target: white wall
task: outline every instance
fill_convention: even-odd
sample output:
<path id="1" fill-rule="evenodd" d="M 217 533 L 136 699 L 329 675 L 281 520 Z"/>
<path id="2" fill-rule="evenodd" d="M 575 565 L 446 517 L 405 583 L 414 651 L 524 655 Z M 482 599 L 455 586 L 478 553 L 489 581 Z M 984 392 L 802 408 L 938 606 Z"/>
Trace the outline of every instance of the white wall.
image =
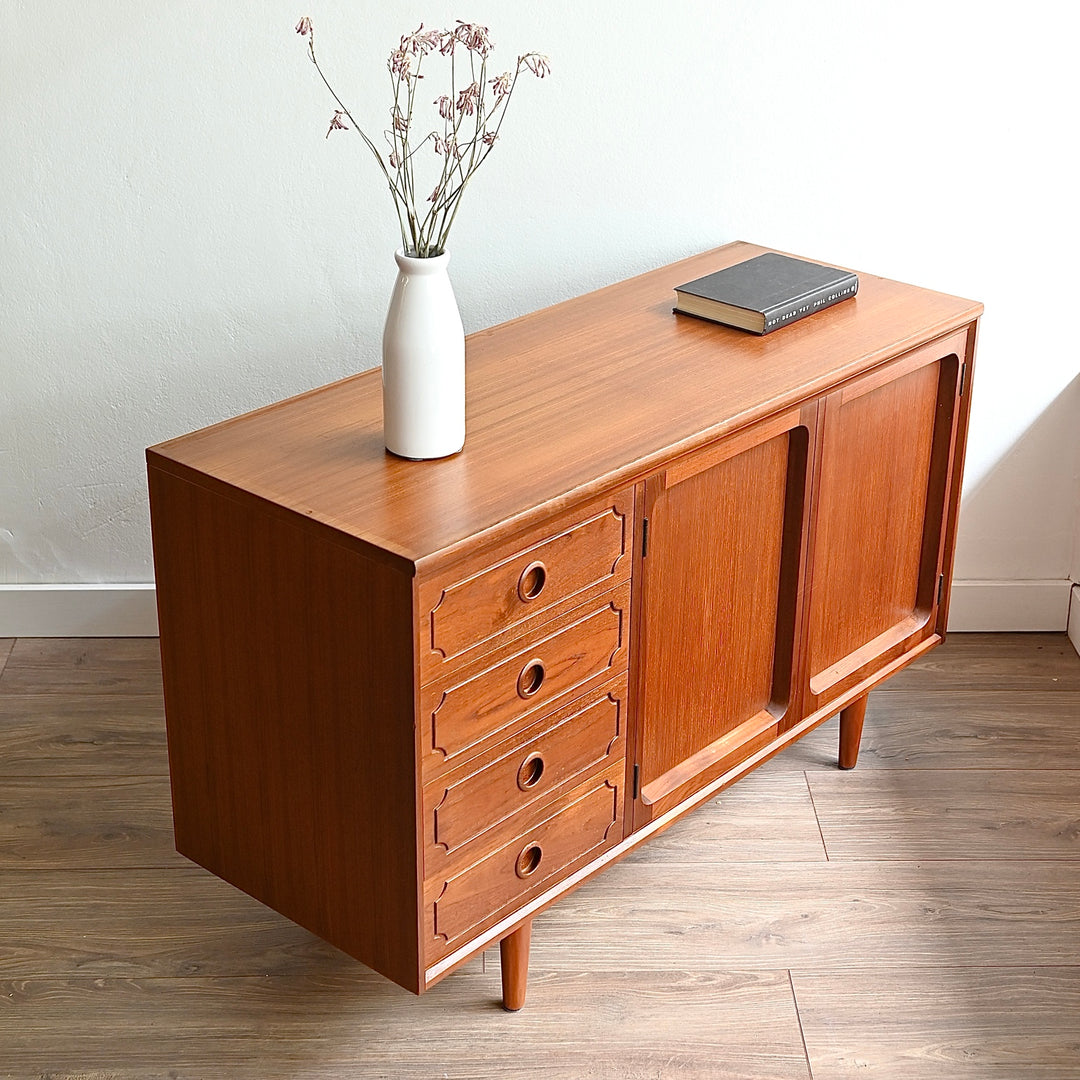
<path id="1" fill-rule="evenodd" d="M 521 86 L 501 144 L 470 192 L 452 236 L 452 274 L 468 331 L 740 237 L 985 301 L 958 569 L 961 579 L 1064 581 L 1069 575 L 1075 525 L 1080 369 L 1070 321 L 1078 234 L 1073 171 L 1075 15 L 1062 5 L 1007 6 L 920 0 L 910 3 L 689 0 L 524 4 L 475 0 L 466 8 L 440 0 L 382 5 L 310 0 L 323 60 L 349 101 L 378 128 L 390 103 L 383 58 L 403 30 L 467 17 L 487 23 L 505 61 L 533 47 L 552 55 L 553 77 Z M 149 582 L 152 571 L 141 452 L 146 445 L 376 363 L 396 241 L 389 199 L 359 140 L 347 132 L 323 139 L 332 106 L 292 28 L 308 0 L 78 4 L 56 0 L 5 0 L 0 22 L 0 583 Z"/>

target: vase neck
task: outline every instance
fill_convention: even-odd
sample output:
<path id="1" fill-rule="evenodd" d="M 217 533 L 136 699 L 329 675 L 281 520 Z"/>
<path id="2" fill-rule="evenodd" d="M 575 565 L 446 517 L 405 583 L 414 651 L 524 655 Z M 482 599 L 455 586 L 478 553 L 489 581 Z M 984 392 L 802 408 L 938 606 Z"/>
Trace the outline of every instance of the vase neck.
<path id="1" fill-rule="evenodd" d="M 449 253 L 445 252 L 437 256 L 427 257 L 419 257 L 407 255 L 399 249 L 394 256 L 399 268 L 412 274 L 432 274 L 445 271 L 450 258 Z"/>

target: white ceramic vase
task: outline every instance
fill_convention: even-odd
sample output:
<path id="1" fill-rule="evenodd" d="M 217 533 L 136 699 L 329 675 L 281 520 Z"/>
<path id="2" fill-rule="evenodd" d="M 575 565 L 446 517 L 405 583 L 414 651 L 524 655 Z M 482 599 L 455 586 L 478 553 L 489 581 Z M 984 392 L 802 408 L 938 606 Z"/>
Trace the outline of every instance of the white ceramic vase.
<path id="1" fill-rule="evenodd" d="M 384 442 L 388 451 L 409 459 L 434 459 L 460 452 L 465 442 L 465 356 L 463 324 L 447 271 L 449 254 L 428 258 L 409 257 L 400 250 L 394 254 L 399 270 L 390 303 L 383 334 L 382 375 Z"/>

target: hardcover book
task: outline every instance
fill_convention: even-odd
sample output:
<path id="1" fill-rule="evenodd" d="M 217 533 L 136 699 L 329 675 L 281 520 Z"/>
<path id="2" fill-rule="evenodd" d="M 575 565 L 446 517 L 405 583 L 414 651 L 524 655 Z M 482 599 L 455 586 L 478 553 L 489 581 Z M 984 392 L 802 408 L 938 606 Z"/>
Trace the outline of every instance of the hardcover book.
<path id="1" fill-rule="evenodd" d="M 855 296 L 858 288 L 858 277 L 854 273 L 774 253 L 765 253 L 677 287 L 675 311 L 739 328 L 763 335 Z"/>

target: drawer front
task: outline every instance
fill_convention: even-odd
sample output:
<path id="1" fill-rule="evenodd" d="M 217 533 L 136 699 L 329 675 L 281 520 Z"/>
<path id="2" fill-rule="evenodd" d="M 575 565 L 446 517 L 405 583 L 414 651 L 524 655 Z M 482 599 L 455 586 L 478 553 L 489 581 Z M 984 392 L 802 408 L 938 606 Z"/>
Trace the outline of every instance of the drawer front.
<path id="1" fill-rule="evenodd" d="M 487 668 L 461 673 L 461 681 L 446 687 L 436 683 L 422 689 L 421 702 L 432 753 L 450 761 L 486 740 L 518 725 L 541 709 L 558 707 L 598 685 L 626 668 L 629 614 L 629 584 L 614 589 L 600 604 L 576 610 L 560 622 L 544 627 L 546 636 L 529 642 Z"/>
<path id="2" fill-rule="evenodd" d="M 513 829 L 513 823 L 506 820 L 543 800 L 587 772 L 597 771 L 623 758 L 625 724 L 624 711 L 626 681 L 624 676 L 598 694 L 592 694 L 542 721 L 544 726 L 533 725 L 519 737 L 509 740 L 464 768 L 425 788 L 425 830 L 428 849 L 427 874 L 468 842 L 500 824 Z"/>
<path id="3" fill-rule="evenodd" d="M 621 839 L 622 798 L 621 769 L 613 770 L 578 788 L 549 816 L 537 815 L 538 819 L 529 829 L 448 879 L 429 881 L 431 899 L 428 914 L 437 954 L 446 954 L 458 938 L 484 923 L 489 925 L 534 894 L 550 886 Z"/>
<path id="4" fill-rule="evenodd" d="M 478 556 L 459 564 L 451 575 L 420 585 L 422 681 L 437 676 L 443 664 L 529 620 L 554 617 L 562 607 L 573 607 L 630 576 L 632 535 L 632 492 L 593 506 L 569 520 L 552 523 L 522 539 L 506 557 Z"/>

